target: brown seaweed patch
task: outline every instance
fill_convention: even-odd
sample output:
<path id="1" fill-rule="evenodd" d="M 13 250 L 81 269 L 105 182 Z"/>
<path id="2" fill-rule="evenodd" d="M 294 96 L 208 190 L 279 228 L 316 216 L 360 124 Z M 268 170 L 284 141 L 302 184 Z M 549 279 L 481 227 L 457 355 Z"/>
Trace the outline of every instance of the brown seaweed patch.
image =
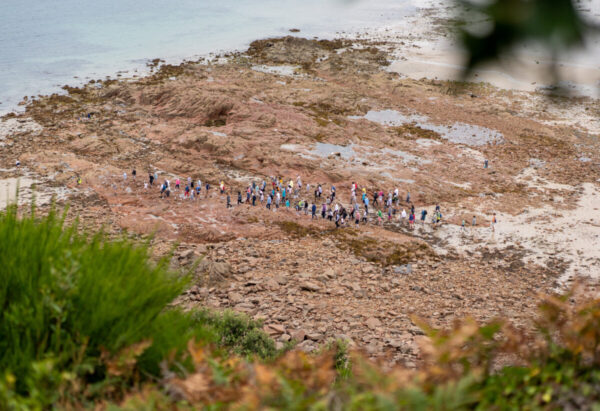
<path id="1" fill-rule="evenodd" d="M 378 264 L 384 267 L 404 264 L 415 261 L 424 256 L 434 256 L 435 254 L 431 247 L 424 242 L 414 241 L 400 244 L 389 241 L 384 241 L 366 236 L 359 236 L 355 230 L 348 229 L 344 230 L 337 230 L 332 233 L 337 241 L 336 244 L 341 250 L 352 252 L 355 256 L 364 258 L 368 261 Z"/>
<path id="2" fill-rule="evenodd" d="M 404 124 L 401 126 L 393 127 L 389 128 L 399 136 L 410 140 L 414 140 L 422 138 L 425 139 L 439 140 L 443 140 L 440 134 L 434 131 L 430 130 L 424 129 L 414 124 Z"/>
<path id="3" fill-rule="evenodd" d="M 304 226 L 292 221 L 276 221 L 275 223 L 283 232 L 289 236 L 293 237 L 298 238 L 309 236 L 321 236 L 321 231 L 313 227 L 308 226 Z"/>

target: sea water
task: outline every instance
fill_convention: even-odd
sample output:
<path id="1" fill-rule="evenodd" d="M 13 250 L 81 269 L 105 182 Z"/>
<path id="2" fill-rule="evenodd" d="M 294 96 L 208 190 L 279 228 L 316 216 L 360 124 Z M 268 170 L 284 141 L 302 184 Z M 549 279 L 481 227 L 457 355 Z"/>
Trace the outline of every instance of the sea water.
<path id="1" fill-rule="evenodd" d="M 185 59 L 195 59 L 208 53 L 244 48 L 253 40 L 266 37 L 287 35 L 292 27 L 302 30 L 296 35 L 326 38 L 333 37 L 336 32 L 359 30 L 397 23 L 414 10 L 409 0 L 203 0 L 0 0 L 0 113 L 15 109 L 24 96 L 33 96 L 58 91 L 65 84 L 76 85 L 90 80 L 113 76 L 122 71 L 128 75 L 143 74 L 147 61 L 162 57 L 173 64 Z"/>

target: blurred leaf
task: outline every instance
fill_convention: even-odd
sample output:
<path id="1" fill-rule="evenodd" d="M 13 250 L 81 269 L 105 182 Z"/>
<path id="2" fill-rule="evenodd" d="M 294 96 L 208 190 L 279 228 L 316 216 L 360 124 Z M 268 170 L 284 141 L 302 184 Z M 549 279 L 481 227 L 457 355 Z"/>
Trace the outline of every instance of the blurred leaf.
<path id="1" fill-rule="evenodd" d="M 478 65 L 504 57 L 518 46 L 530 42 L 535 42 L 544 46 L 547 51 L 554 57 L 567 50 L 583 45 L 585 33 L 595 29 L 583 20 L 571 0 L 492 0 L 484 2 L 477 2 L 470 0 L 457 0 L 458 4 L 465 10 L 467 23 L 459 29 L 459 39 L 468 54 L 465 75 L 469 74 Z M 474 31 L 472 23 L 482 18 L 489 23 L 490 29 L 481 33 Z"/>

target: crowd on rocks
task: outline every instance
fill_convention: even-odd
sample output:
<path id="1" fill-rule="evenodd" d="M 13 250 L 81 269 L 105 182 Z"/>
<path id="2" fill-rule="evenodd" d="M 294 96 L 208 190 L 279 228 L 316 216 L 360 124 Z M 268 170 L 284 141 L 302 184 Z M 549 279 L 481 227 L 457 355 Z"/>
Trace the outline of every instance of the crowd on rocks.
<path id="1" fill-rule="evenodd" d="M 422 224 L 427 223 L 428 211 L 424 207 L 418 214 L 409 191 L 403 196 L 398 188 L 385 192 L 381 189 L 369 190 L 365 187 L 360 188 L 356 182 L 351 182 L 349 203 L 346 207 L 339 198 L 335 185 L 331 185 L 325 192 L 322 184 L 303 183 L 302 178 L 298 175 L 295 182 L 290 178 L 286 183 L 282 177 L 270 177 L 270 183 L 263 179 L 259 184 L 255 180 L 243 190 L 237 190 L 237 205 L 262 206 L 276 213 L 280 209 L 295 209 L 298 215 L 303 214 L 313 219 L 323 219 L 334 223 L 337 228 L 354 224 L 357 228 L 362 224 L 372 223 L 378 225 L 395 220 L 412 230 L 418 221 Z M 160 183 L 158 172 L 150 173 L 144 186 L 147 191 L 156 184 L 160 184 L 160 197 L 168 199 L 175 190 L 181 199 L 195 200 L 209 197 L 211 192 L 211 184 L 200 179 L 195 180 L 188 176 L 184 182 L 177 176 L 172 183 L 167 177 Z M 218 187 L 219 193 L 225 197 L 226 208 L 232 208 L 231 190 L 221 181 Z M 441 225 L 443 217 L 440 206 L 437 204 L 429 220 L 434 227 Z M 496 220 L 495 213 L 490 225 L 493 231 Z M 473 216 L 471 226 L 477 226 L 477 218 Z M 465 230 L 466 224 L 464 219 L 460 230 Z M 136 170 L 132 170 L 132 177 L 136 179 Z M 123 178 L 127 180 L 127 173 L 123 173 Z"/>

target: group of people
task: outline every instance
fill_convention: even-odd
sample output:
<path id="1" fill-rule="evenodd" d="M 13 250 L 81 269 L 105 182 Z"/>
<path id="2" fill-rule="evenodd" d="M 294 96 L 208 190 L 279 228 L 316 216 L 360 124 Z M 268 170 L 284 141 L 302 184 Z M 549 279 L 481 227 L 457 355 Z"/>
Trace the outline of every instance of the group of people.
<path id="1" fill-rule="evenodd" d="M 321 218 L 334 222 L 337 228 L 354 222 L 355 226 L 372 222 L 381 226 L 386 220 L 390 223 L 397 214 L 399 223 L 413 229 L 419 219 L 422 225 L 426 222 L 428 214 L 427 209 L 422 209 L 417 218 L 415 206 L 411 201 L 410 191 L 401 197 L 398 187 L 386 193 L 382 190 L 374 190 L 370 197 L 366 188 L 359 188 L 357 183 L 351 182 L 350 203 L 347 208 L 336 198 L 337 192 L 335 185 L 330 186 L 326 194 L 322 184 L 303 184 L 301 177 L 298 175 L 295 182 L 292 178 L 285 183 L 281 177 L 270 177 L 270 185 L 263 179 L 261 183 L 253 182 L 247 186 L 244 192 L 237 191 L 237 205 L 247 204 L 252 206 L 263 205 L 269 210 L 276 211 L 281 207 L 288 209 L 294 208 L 297 213 L 303 213 L 313 219 Z M 161 184 L 157 172 L 150 172 L 144 186 L 146 190 L 160 183 L 160 198 L 168 198 L 173 190 L 181 190 L 180 196 L 184 199 L 199 200 L 204 190 L 204 197 L 208 198 L 212 186 L 207 181 L 204 185 L 201 179 L 194 180 L 190 176 L 184 181 L 177 177 L 172 182 L 166 177 Z M 219 193 L 226 196 L 226 208 L 233 207 L 229 191 L 222 180 L 219 185 Z M 440 206 L 436 205 L 430 223 L 436 226 L 442 223 L 442 214 Z M 496 221 L 496 215 L 494 214 L 491 225 L 493 231 Z M 471 223 L 472 227 L 478 224 L 474 215 Z M 466 230 L 466 222 L 462 220 L 461 230 Z M 135 180 L 137 174 L 135 168 L 131 174 Z M 404 202 L 406 208 L 399 209 Z M 122 175 L 127 180 L 127 172 Z M 313 200 L 307 200 L 312 194 Z"/>
<path id="2" fill-rule="evenodd" d="M 187 177 L 187 181 L 182 182 L 180 178 L 175 178 L 172 184 L 168 178 L 164 179 L 162 183 L 158 183 L 158 172 L 148 174 L 148 182 L 143 183 L 146 190 L 152 187 L 156 184 L 160 184 L 160 198 L 169 198 L 172 190 L 177 190 L 182 189 L 183 191 L 182 196 L 193 200 L 200 197 L 202 192 L 203 186 L 205 191 L 205 197 L 208 197 L 211 186 L 207 181 L 204 187 L 201 180 L 202 179 L 194 180 L 190 177 Z M 133 173 L 135 179 L 135 169 Z M 181 188 L 185 183 L 185 188 Z"/>
<path id="3" fill-rule="evenodd" d="M 337 190 L 334 184 L 329 187 L 328 193 L 324 193 L 323 184 L 317 184 L 313 186 L 309 183 L 303 184 L 301 177 L 297 176 L 295 183 L 291 178 L 286 184 L 282 178 L 272 177 L 269 186 L 264 179 L 260 184 L 253 182 L 245 189 L 245 198 L 241 190 L 237 192 L 237 205 L 246 204 L 254 206 L 258 203 L 273 211 L 277 211 L 280 207 L 293 208 L 299 213 L 310 214 L 312 219 L 320 218 L 335 222 L 336 228 L 349 224 L 353 221 L 356 226 L 369 222 L 370 212 L 375 214 L 377 224 L 383 224 L 385 220 L 392 221 L 394 215 L 398 213 L 401 200 L 398 188 L 385 194 L 382 190 L 374 190 L 372 197 L 372 204 L 365 187 L 361 191 L 355 182 L 351 183 L 350 204 L 347 208 L 336 199 Z M 407 224 L 412 229 L 417 219 L 415 215 L 415 208 L 411 201 L 410 193 L 407 193 L 405 202 L 409 207 L 409 214 L 403 208 L 398 220 L 403 224 Z M 442 213 L 438 204 L 431 222 L 436 225 L 442 222 Z M 424 208 L 421 212 L 421 222 L 425 223 L 428 212 Z M 232 207 L 229 194 L 227 194 L 226 207 Z M 312 194 L 313 202 L 307 200 Z"/>

